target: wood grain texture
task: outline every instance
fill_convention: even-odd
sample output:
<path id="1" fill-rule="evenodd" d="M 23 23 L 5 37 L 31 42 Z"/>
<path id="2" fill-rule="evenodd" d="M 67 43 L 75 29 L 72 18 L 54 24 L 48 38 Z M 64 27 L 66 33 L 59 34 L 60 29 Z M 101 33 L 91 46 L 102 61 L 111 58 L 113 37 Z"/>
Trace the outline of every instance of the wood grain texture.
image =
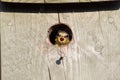
<path id="1" fill-rule="evenodd" d="M 61 22 L 68 24 L 72 29 L 74 33 L 74 44 L 71 44 L 70 48 L 68 48 L 69 50 L 69 54 L 68 52 L 69 57 L 65 58 L 67 77 L 68 78 L 67 80 L 104 80 L 115 80 L 113 79 L 119 80 L 120 78 L 118 75 L 119 73 L 120 75 L 120 64 L 119 66 L 120 60 L 120 53 L 119 55 L 120 50 L 120 46 L 117 45 L 120 44 L 120 37 L 119 39 L 120 33 L 120 14 L 119 16 L 120 11 L 107 11 L 109 12 L 103 11 L 93 12 L 75 13 L 64 13 L 60 14 Z"/>
<path id="2" fill-rule="evenodd" d="M 2 55 L 2 77 L 3 80 L 39 80 L 49 80 L 49 75 L 54 76 L 52 77 L 54 80 L 56 80 L 56 78 L 60 77 L 58 80 L 62 78 L 60 74 L 62 70 L 59 69 L 60 65 L 58 68 L 53 64 L 53 60 L 51 64 L 50 73 L 50 75 L 49 73 L 48 68 L 49 68 L 47 55 L 47 50 L 52 53 L 54 53 L 47 49 L 46 40 L 47 34 L 46 36 L 49 27 L 54 24 L 57 23 L 57 14 L 38 14 L 20 13 L 2 13 L 2 15 L 1 20 L 2 18 L 1 24 L 2 26 L 1 37 Z M 57 74 L 55 73 L 54 72 L 54 68 L 57 72 Z M 59 76 L 54 78 L 55 74 Z M 49 48 L 51 48 L 50 46 Z M 6 29 L 8 30 L 5 30 Z"/>
<path id="3" fill-rule="evenodd" d="M 118 0 L 0 0 L 3 2 L 13 2 L 26 3 L 71 3 L 78 2 L 76 3 L 83 2 L 95 2 L 108 1 L 120 1 Z"/>
<path id="4" fill-rule="evenodd" d="M 120 71 L 120 37 L 119 39 L 120 33 L 120 9 L 116 10 L 102 11 L 77 12 L 65 12 L 59 13 L 60 20 L 61 22 L 66 24 L 72 29 L 73 35 L 73 41 L 67 47 L 67 49 L 63 48 L 63 50 L 50 44 L 49 43 L 47 39 L 48 39 L 48 31 L 51 26 L 57 23 L 58 23 L 58 13 L 41 13 L 35 12 L 37 13 L 25 12 L 12 12 L 6 11 L 6 12 L 1 10 L 1 16 L 0 20 L 1 30 L 1 66 L 2 70 L 1 74 L 2 76 L 2 80 L 120 80 L 120 75 L 119 77 Z M 60 65 L 56 64 L 56 59 L 57 61 L 60 57 L 62 50 L 64 53 L 66 49 L 66 52 L 63 60 Z"/>

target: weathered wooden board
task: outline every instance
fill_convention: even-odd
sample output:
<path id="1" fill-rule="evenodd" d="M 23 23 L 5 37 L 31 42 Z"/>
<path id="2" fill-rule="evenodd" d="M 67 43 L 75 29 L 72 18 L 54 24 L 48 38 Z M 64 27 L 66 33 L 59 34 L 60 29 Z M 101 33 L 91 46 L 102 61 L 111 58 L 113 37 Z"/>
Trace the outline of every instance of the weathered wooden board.
<path id="1" fill-rule="evenodd" d="M 14 2 L 27 3 L 71 3 L 78 2 L 76 3 L 83 2 L 95 2 L 108 1 L 120 1 L 118 0 L 0 0 L 3 2 Z"/>
<path id="2" fill-rule="evenodd" d="M 93 12 L 75 13 L 61 13 L 60 17 L 62 22 L 63 22 L 67 24 L 71 27 L 74 33 L 74 43 L 69 49 L 69 54 L 68 52 L 69 57 L 65 58 L 65 63 L 66 63 L 65 67 L 66 67 L 67 80 L 108 80 L 108 79 L 113 80 L 119 80 L 120 78 L 118 75 L 119 73 L 120 75 L 120 64 L 119 66 L 120 60 L 120 46 L 117 45 L 120 44 L 120 37 L 119 39 L 120 33 L 120 19 L 120 11 L 107 11 L 109 12 L 101 11 L 102 12 L 97 11 L 99 12 Z"/>
<path id="3" fill-rule="evenodd" d="M 2 23 L 2 36 L 1 45 L 3 46 L 2 51 L 3 51 L 2 58 L 3 63 L 2 64 L 2 79 L 5 80 L 17 80 L 15 79 L 22 80 L 49 80 L 48 64 L 47 56 L 46 58 L 47 53 L 46 48 L 47 50 L 46 40 L 46 36 L 48 36 L 43 34 L 47 34 L 47 31 L 49 27 L 50 26 L 55 23 L 56 23 L 57 19 L 57 14 L 36 14 L 18 13 L 2 13 L 2 17 L 1 17 L 3 25 Z M 61 80 L 62 77 L 59 74 L 62 70 L 58 71 L 54 66 L 56 65 L 52 64 L 50 69 L 55 70 L 53 69 L 57 70 L 57 72 L 58 77 L 57 78 L 60 76 L 61 77 L 57 80 Z M 5 28 L 9 28 L 8 29 L 4 31 Z M 52 76 L 56 75 L 51 73 L 52 75 Z M 6 17 L 9 16 L 9 18 Z M 8 31 L 9 33 L 9 34 L 7 33 Z M 6 50 L 8 49 L 9 47 L 9 50 Z M 53 19 L 50 19 L 51 18 Z M 43 21 L 44 20 L 46 21 Z M 8 36 L 10 37 L 7 37 Z M 5 45 L 7 46 L 4 46 Z M 9 54 L 8 52 L 9 51 Z M 16 62 L 13 62 L 14 61 Z"/>
<path id="4" fill-rule="evenodd" d="M 63 23 L 67 24 L 72 29 L 74 37 L 73 42 L 68 46 L 67 47 L 67 52 L 62 63 L 63 64 L 57 65 L 56 62 L 60 57 L 59 54 L 57 54 L 61 52 L 59 48 L 52 45 L 48 44 L 47 40 L 48 36 L 48 29 L 53 25 L 57 23 L 58 23 L 58 13 L 35 13 L 24 11 L 26 12 L 19 12 L 15 11 L 11 12 L 7 11 L 3 11 L 5 10 L 4 8 L 2 12 L 1 10 L 0 22 L 1 28 L 1 66 L 2 70 L 1 74 L 2 76 L 2 80 L 120 80 L 120 41 L 120 9 L 116 10 L 106 11 L 102 11 L 80 12 L 65 12 L 59 13 L 60 21 Z"/>

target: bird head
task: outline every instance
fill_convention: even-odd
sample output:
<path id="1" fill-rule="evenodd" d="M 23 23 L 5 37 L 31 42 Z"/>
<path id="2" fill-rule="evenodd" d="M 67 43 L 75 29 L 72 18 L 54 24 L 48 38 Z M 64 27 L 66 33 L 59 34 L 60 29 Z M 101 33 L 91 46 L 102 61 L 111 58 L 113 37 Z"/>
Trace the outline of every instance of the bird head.
<path id="1" fill-rule="evenodd" d="M 70 42 L 69 35 L 67 32 L 63 31 L 58 31 L 58 34 L 55 39 L 57 45 L 65 45 L 69 43 Z"/>

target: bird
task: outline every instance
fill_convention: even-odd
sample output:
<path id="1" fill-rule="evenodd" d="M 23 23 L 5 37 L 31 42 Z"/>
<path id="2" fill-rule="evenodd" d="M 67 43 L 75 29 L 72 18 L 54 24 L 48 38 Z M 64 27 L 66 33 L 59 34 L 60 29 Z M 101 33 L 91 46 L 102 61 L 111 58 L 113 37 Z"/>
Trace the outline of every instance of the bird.
<path id="1" fill-rule="evenodd" d="M 55 38 L 55 45 L 60 46 L 67 45 L 70 41 L 69 34 L 67 32 L 63 31 L 60 30 L 60 32 L 59 30 Z"/>

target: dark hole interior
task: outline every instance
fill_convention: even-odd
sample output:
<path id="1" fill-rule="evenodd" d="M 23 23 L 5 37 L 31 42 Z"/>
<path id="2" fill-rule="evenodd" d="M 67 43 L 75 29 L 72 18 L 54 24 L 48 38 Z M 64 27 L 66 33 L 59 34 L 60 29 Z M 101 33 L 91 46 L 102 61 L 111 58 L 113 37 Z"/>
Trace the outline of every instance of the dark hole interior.
<path id="1" fill-rule="evenodd" d="M 72 34 L 73 36 L 71 29 L 65 24 L 55 24 L 57 25 L 53 25 L 49 30 L 49 39 L 52 44 L 55 45 L 56 42 L 55 41 L 56 36 L 58 35 L 58 31 L 64 31 L 69 34 L 69 38 L 71 42 L 72 38 Z"/>

